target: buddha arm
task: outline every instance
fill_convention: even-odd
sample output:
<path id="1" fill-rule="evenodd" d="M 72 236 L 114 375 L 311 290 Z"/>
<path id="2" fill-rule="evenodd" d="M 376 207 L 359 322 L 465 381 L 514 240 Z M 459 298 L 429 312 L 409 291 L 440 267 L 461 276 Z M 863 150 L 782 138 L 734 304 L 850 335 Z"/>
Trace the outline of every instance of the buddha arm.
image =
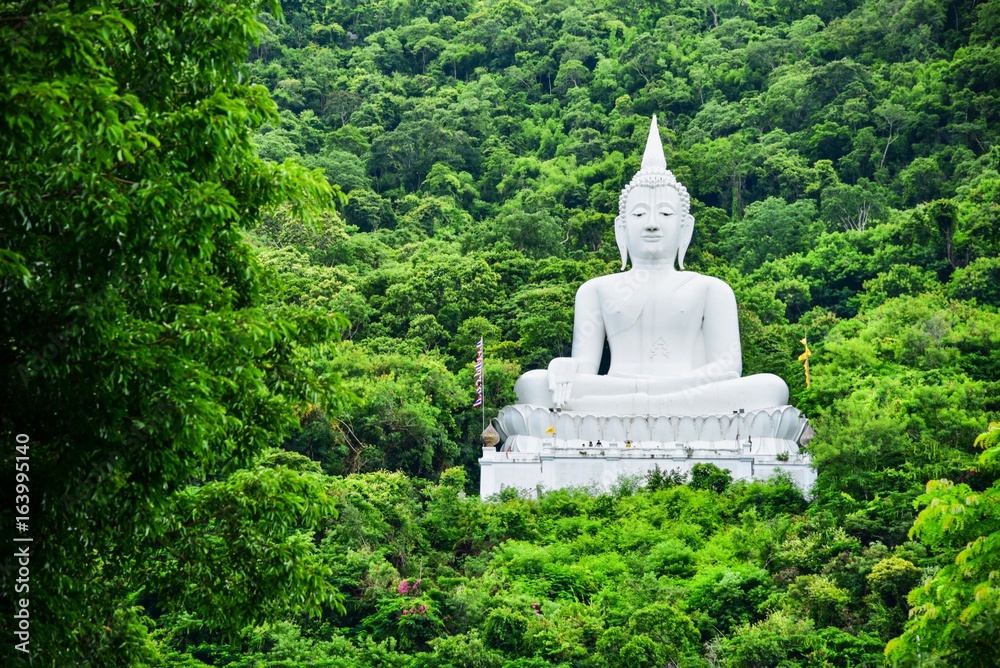
<path id="1" fill-rule="evenodd" d="M 600 298 L 595 281 L 588 281 L 579 288 L 575 299 L 572 356 L 578 363 L 578 374 L 596 375 L 599 369 L 604 347 L 606 332 L 600 305 Z"/>
<path id="2" fill-rule="evenodd" d="M 734 374 L 738 378 L 742 372 L 742 361 L 737 304 L 732 288 L 722 280 L 712 279 L 708 286 L 703 325 L 706 358 L 706 364 L 694 371 L 713 372 L 720 374 Z"/>
<path id="3" fill-rule="evenodd" d="M 575 301 L 573 346 L 571 358 L 555 358 L 549 363 L 547 376 L 549 392 L 554 406 L 560 408 L 568 401 L 578 378 L 595 377 L 599 369 L 605 337 L 605 328 L 600 308 L 599 295 L 593 281 L 588 281 L 578 290 Z"/>

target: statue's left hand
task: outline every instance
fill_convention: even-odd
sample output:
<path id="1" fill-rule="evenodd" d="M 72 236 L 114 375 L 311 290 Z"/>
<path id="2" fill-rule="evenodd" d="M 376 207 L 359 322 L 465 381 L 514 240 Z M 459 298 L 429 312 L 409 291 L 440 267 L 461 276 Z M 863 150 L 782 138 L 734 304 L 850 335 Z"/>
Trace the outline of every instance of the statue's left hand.
<path id="1" fill-rule="evenodd" d="M 569 400 L 572 388 L 572 383 L 578 369 L 578 362 L 574 358 L 553 358 L 548 367 L 548 381 L 553 403 L 556 408 L 562 408 Z"/>

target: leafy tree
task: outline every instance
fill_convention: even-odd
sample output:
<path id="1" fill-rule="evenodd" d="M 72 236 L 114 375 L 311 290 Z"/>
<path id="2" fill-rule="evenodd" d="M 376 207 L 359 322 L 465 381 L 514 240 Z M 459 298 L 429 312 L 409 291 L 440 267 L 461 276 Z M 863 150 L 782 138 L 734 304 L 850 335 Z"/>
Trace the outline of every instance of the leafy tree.
<path id="1" fill-rule="evenodd" d="M 528 620 L 522 615 L 506 610 L 499 609 L 491 612 L 484 622 L 484 640 L 487 646 L 513 656 L 517 656 L 521 654 L 524 648 L 528 626 Z"/>
<path id="2" fill-rule="evenodd" d="M 345 193 L 361 188 L 367 188 L 370 184 L 365 172 L 364 164 L 358 157 L 348 152 L 336 149 L 329 149 L 323 152 L 309 155 L 303 159 L 303 163 L 311 169 L 322 169 L 331 183 L 340 186 Z M 270 158 L 262 149 L 261 153 L 263 157 Z"/>
<path id="3" fill-rule="evenodd" d="M 140 609 L 122 603 L 136 585 L 134 568 L 171 540 L 177 504 L 249 485 L 266 488 L 241 502 L 249 514 L 234 545 L 249 549 L 260 526 L 249 520 L 278 499 L 303 493 L 297 504 L 309 503 L 297 475 L 256 472 L 198 488 L 207 475 L 227 477 L 296 425 L 296 404 L 304 399 L 336 404 L 336 386 L 320 381 L 304 364 L 309 346 L 335 338 L 343 322 L 329 313 L 306 313 L 287 306 L 267 312 L 260 305 L 267 280 L 243 233 L 283 201 L 306 223 L 332 202 L 334 192 L 321 177 L 293 164 L 269 165 L 256 157 L 250 134 L 264 122 L 277 122 L 277 111 L 264 89 L 244 83 L 237 67 L 261 32 L 256 3 L 202 3 L 180 12 L 165 5 L 124 2 L 115 7 L 7 4 L 0 23 L 5 159 L 0 171 L 3 321 L 1 426 L 7 440 L 22 432 L 30 449 L 32 571 L 40 581 L 32 590 L 31 657 L 50 665 L 117 665 L 153 661 Z M 274 570 L 273 556 L 252 549 L 237 568 L 245 574 L 267 572 L 258 598 L 240 586 L 226 595 L 235 617 L 227 618 L 213 604 L 228 576 L 200 550 L 186 555 L 205 590 L 192 582 L 164 594 L 164 606 L 187 602 L 190 613 L 213 625 L 233 625 L 275 609 L 315 611 L 331 590 L 313 586 L 320 573 L 308 559 Z M 312 544 L 282 521 L 267 534 L 275 548 L 306 557 Z M 187 533 L 194 540 L 217 541 L 201 522 Z"/>
<path id="4" fill-rule="evenodd" d="M 567 354 L 570 348 L 573 324 L 572 315 L 573 292 L 566 286 L 527 289 L 515 295 L 516 303 L 520 308 L 515 322 L 520 336 L 522 355 L 522 364 L 527 367 L 545 364 L 554 357 Z"/>
<path id="5" fill-rule="evenodd" d="M 471 385 L 462 388 L 440 359 L 421 355 L 424 341 L 419 349 L 412 343 L 396 350 L 374 351 L 365 346 L 345 346 L 327 362 L 330 370 L 345 378 L 345 385 L 357 399 L 329 416 L 337 449 L 350 451 L 343 465 L 347 470 L 402 470 L 414 475 L 428 476 L 456 460 L 459 453 L 456 415 L 461 407 L 470 406 Z"/>
<path id="6" fill-rule="evenodd" d="M 797 605 L 801 611 L 819 627 L 843 624 L 844 611 L 849 601 L 849 594 L 824 576 L 805 575 L 797 578 L 788 590 L 788 595 Z"/>
<path id="7" fill-rule="evenodd" d="M 862 309 L 870 310 L 883 304 L 890 298 L 921 294 L 934 291 L 938 284 L 936 277 L 933 273 L 907 264 L 894 265 L 888 272 L 881 273 L 863 284 L 865 291 L 860 300 Z"/>
<path id="8" fill-rule="evenodd" d="M 1000 535 L 1000 481 L 981 492 L 975 492 L 968 485 L 941 479 L 928 482 L 925 493 L 917 500 L 923 507 L 911 530 L 911 535 L 929 545 L 939 548 L 949 557 L 944 567 L 910 593 L 911 616 L 902 635 L 890 641 L 885 656 L 901 665 L 916 665 L 921 662 L 937 665 L 972 666 L 988 666 L 993 660 L 993 651 L 998 641 L 998 603 L 1000 591 L 995 583 Z M 989 429 L 977 439 L 977 444 L 988 448 L 979 458 L 980 465 L 992 472 L 996 471 L 1000 426 L 992 422 Z"/>
<path id="9" fill-rule="evenodd" d="M 867 582 L 873 593 L 882 598 L 884 602 L 890 606 L 895 607 L 905 599 L 907 593 L 920 582 L 922 575 L 919 569 L 911 562 L 896 556 L 892 556 L 877 562 L 867 577 Z"/>
<path id="10" fill-rule="evenodd" d="M 713 566 L 702 569 L 692 580 L 687 600 L 689 608 L 699 613 L 695 618 L 703 636 L 710 637 L 716 633 L 724 634 L 737 627 L 760 619 L 759 607 L 769 596 L 773 588 L 769 574 L 761 568 L 748 564 L 734 567 Z"/>
<path id="11" fill-rule="evenodd" d="M 702 489 L 711 490 L 717 493 L 723 493 L 732 482 L 732 478 L 728 470 L 723 470 L 713 464 L 704 464 L 698 463 L 692 468 L 691 475 L 691 487 L 695 489 Z"/>
<path id="12" fill-rule="evenodd" d="M 745 271 L 749 271 L 760 266 L 766 261 L 807 250 L 815 237 L 821 232 L 817 225 L 817 212 L 812 200 L 800 200 L 791 205 L 779 198 L 771 197 L 763 201 L 751 203 L 745 210 L 743 218 L 722 228 L 720 232 L 727 255 L 734 263 Z"/>
<path id="13" fill-rule="evenodd" d="M 868 319 L 834 329 L 823 344 L 823 362 L 815 363 L 813 391 L 829 406 L 817 420 L 821 436 L 811 444 L 816 460 L 821 463 L 819 491 L 844 499 L 844 492 L 857 502 L 893 492 L 902 492 L 913 487 L 915 479 L 957 474 L 972 462 L 968 444 L 982 423 L 982 414 L 991 403 L 987 396 L 995 372 L 989 351 L 974 352 L 992 336 L 993 325 L 976 326 L 982 317 L 991 323 L 994 315 L 966 304 L 950 303 L 936 296 L 894 298 L 872 312 Z M 855 374 L 862 367 L 868 370 L 863 379 Z M 838 382 L 825 374 L 835 369 Z M 976 334 L 960 343 L 973 330 Z M 947 377 L 937 375 L 947 368 Z"/>
<path id="14" fill-rule="evenodd" d="M 362 189 L 356 189 L 349 195 L 345 209 L 345 215 L 346 221 L 364 231 L 376 231 L 384 227 L 391 228 L 395 226 L 395 214 L 385 199 L 373 191 Z"/>
<path id="15" fill-rule="evenodd" d="M 401 184 L 411 191 L 418 189 L 435 163 L 446 162 L 460 168 L 464 166 L 465 158 L 463 152 L 471 140 L 463 131 L 453 131 L 429 119 L 404 121 L 392 131 L 381 134 L 373 141 L 371 151 L 372 155 L 369 168 L 381 188 L 390 188 Z"/>
<path id="16" fill-rule="evenodd" d="M 635 612 L 629 620 L 629 629 L 634 633 L 648 637 L 658 645 L 668 659 L 676 663 L 680 658 L 694 650 L 698 642 L 698 634 L 694 624 L 688 616 L 669 603 L 662 602 L 649 605 Z M 623 647 L 623 655 L 627 653 Z"/>
<path id="17" fill-rule="evenodd" d="M 318 614 L 327 606 L 343 612 L 342 598 L 325 579 L 329 572 L 315 551 L 312 531 L 323 517 L 336 517 L 336 508 L 325 492 L 321 475 L 293 471 L 285 466 L 240 470 L 225 480 L 188 488 L 173 497 L 148 548 L 155 557 L 145 564 L 136 564 L 141 580 L 147 583 L 167 609 L 198 611 L 202 624 L 234 632 L 286 612 L 288 590 L 303 592 L 297 606 L 307 613 Z M 260 601 L 260 606 L 248 607 L 243 596 Z"/>
<path id="18" fill-rule="evenodd" d="M 957 299 L 968 300 L 974 299 L 980 303 L 995 307 L 1000 306 L 1000 261 L 996 258 L 984 258 L 975 260 L 965 267 L 957 269 L 952 275 L 947 286 L 947 294 Z"/>
<path id="19" fill-rule="evenodd" d="M 855 185 L 835 184 L 824 188 L 822 192 L 822 215 L 830 229 L 858 230 L 862 231 L 883 219 L 886 214 L 886 195 L 883 189 L 862 176 Z"/>

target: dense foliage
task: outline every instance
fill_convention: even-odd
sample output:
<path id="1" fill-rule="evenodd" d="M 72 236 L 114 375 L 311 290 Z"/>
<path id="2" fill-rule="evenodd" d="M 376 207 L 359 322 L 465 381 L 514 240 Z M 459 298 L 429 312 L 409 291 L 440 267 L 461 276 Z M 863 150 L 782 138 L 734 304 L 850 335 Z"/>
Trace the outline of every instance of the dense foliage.
<path id="1" fill-rule="evenodd" d="M 336 189 L 299 165 L 276 166 L 260 160 L 249 137 L 255 127 L 278 116 L 262 87 L 248 85 L 231 65 L 246 59 L 248 45 L 259 32 L 254 2 L 174 7 L 124 2 L 120 8 L 4 3 L 0 22 L 0 427 L 8 482 L 18 455 L 17 485 L 3 486 L 14 497 L 22 519 L 15 535 L 32 539 L 30 565 L 14 558 L 14 548 L 4 550 L 3 590 L 30 612 L 30 648 L 35 664 L 116 666 L 148 660 L 157 653 L 147 637 L 143 608 L 135 604 L 143 586 L 170 595 L 166 608 L 178 607 L 232 632 L 275 613 L 340 606 L 340 596 L 313 566 L 310 529 L 334 511 L 316 482 L 268 468 L 260 462 L 262 450 L 298 424 L 297 407 L 305 400 L 337 405 L 342 392 L 305 363 L 312 349 L 327 345 L 341 331 L 342 317 L 324 311 L 268 305 L 262 297 L 270 280 L 255 256 L 244 230 L 259 223 L 262 211 L 285 205 L 307 220 L 332 206 Z M 4 613 L 4 666 L 26 653 L 14 649 L 13 610 Z M 15 534 L 13 498 L 3 502 L 3 525 Z"/>
<path id="2" fill-rule="evenodd" d="M 420 666 L 875 666 L 888 658 L 903 665 L 992 665 L 998 645 L 996 433 L 1000 408 L 1000 1 L 884 0 L 653 3 L 640 0 L 288 1 L 282 7 L 197 0 L 189 3 L 97 2 L 0 4 L 2 84 L 0 277 L 4 312 L 0 425 L 6 442 L 30 433 L 35 559 L 36 660 L 47 665 Z M 784 479 L 745 485 L 714 469 L 621 481 L 612 495 L 552 491 L 533 502 L 511 492 L 488 503 L 476 498 L 481 414 L 471 407 L 474 342 L 485 337 L 487 415 L 511 400 L 516 376 L 570 349 L 574 290 L 586 279 L 618 269 L 612 226 L 619 191 L 634 171 L 654 112 L 672 170 L 691 192 L 697 227 L 685 266 L 729 281 L 739 298 L 745 372 L 781 374 L 819 434 L 809 446 L 820 475 L 809 501 Z M 804 336 L 813 352 L 811 388 L 796 360 Z"/>
<path id="3" fill-rule="evenodd" d="M 637 168 L 651 113 L 658 114 L 669 165 L 693 194 L 696 231 L 687 266 L 730 281 L 740 301 L 746 371 L 775 371 L 791 382 L 794 399 L 822 425 L 816 452 L 833 466 L 868 447 L 880 458 L 858 475 L 884 477 L 880 469 L 908 467 L 899 480 L 840 483 L 824 488 L 836 497 L 844 490 L 862 504 L 962 469 L 970 460 L 969 446 L 997 405 L 996 307 L 1000 304 L 1000 154 L 995 145 L 1000 119 L 995 3 L 766 3 L 504 2 L 475 3 L 285 3 L 286 24 L 262 17 L 269 29 L 248 63 L 250 76 L 268 87 L 281 109 L 279 122 L 264 125 L 253 141 L 267 160 L 300 159 L 346 190 L 349 202 L 321 233 L 307 230 L 291 217 L 275 216 L 260 234 L 265 262 L 283 277 L 281 301 L 337 308 L 351 319 L 349 354 L 329 362 L 354 384 L 360 401 L 333 415 L 313 415 L 307 441 L 292 446 L 319 458 L 330 473 L 390 468 L 426 477 L 453 463 L 469 467 L 474 490 L 478 416 L 468 407 L 471 346 L 482 334 L 487 342 L 488 407 L 507 402 L 513 377 L 569 350 L 574 289 L 585 280 L 617 268 L 612 226 L 619 190 Z M 814 345 L 817 386 L 806 393 L 796 358 L 803 335 Z M 895 443 L 874 443 L 877 424 L 894 425 Z M 909 335 L 887 342 L 901 327 Z"/>

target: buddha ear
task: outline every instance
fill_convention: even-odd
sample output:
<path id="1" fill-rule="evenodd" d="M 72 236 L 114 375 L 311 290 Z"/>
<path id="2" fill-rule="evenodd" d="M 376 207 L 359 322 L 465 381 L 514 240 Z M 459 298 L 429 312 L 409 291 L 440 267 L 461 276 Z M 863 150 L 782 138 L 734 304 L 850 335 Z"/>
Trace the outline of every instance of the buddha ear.
<path id="1" fill-rule="evenodd" d="M 620 252 L 621 260 L 621 271 L 625 270 L 628 258 L 627 241 L 627 233 L 621 216 L 618 216 L 615 221 L 615 238 Z"/>
<path id="2" fill-rule="evenodd" d="M 683 263 L 685 255 L 691 241 L 693 233 L 694 219 L 690 214 L 685 214 L 684 218 L 681 225 L 680 233 L 680 237 L 677 257 L 679 269 L 683 270 Z"/>

